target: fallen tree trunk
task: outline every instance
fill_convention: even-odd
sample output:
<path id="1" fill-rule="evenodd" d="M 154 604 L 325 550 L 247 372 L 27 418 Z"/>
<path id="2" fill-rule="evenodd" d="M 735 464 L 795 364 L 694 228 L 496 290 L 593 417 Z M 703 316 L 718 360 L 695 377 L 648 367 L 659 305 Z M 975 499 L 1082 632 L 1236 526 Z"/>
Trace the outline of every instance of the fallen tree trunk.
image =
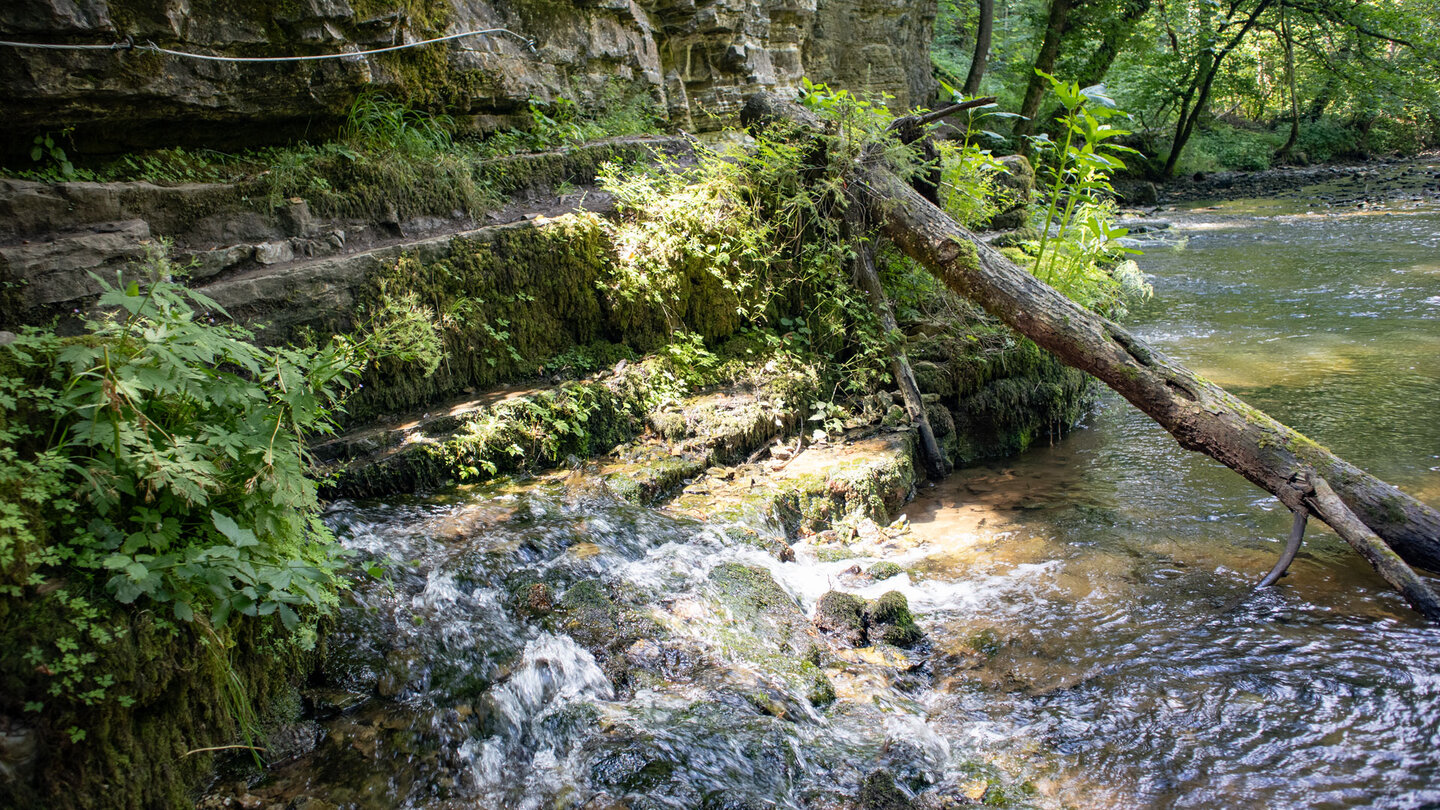
<path id="1" fill-rule="evenodd" d="M 1291 511 L 1304 511 L 1327 520 L 1306 498 L 1313 492 L 1309 481 L 1324 479 L 1351 512 L 1408 563 L 1440 572 L 1440 512 L 1347 462 L 1144 343 L 1117 324 L 1078 305 L 984 243 L 919 194 L 878 160 L 861 158 L 850 185 L 857 200 L 890 240 L 957 293 L 976 303 L 1071 366 L 1090 373 L 1158 422 L 1185 448 L 1209 455 L 1275 496 Z M 823 123 L 807 110 L 770 94 L 756 94 L 747 105 L 745 120 L 785 119 L 805 129 L 819 130 Z"/>

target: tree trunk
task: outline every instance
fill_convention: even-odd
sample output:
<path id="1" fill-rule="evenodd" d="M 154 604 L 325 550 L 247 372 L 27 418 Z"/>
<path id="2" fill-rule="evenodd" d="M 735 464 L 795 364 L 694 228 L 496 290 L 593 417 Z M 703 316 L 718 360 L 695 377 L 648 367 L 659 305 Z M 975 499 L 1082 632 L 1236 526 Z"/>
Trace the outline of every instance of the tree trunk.
<path id="1" fill-rule="evenodd" d="M 1291 106 L 1291 123 L 1287 141 L 1276 151 L 1275 158 L 1276 162 L 1283 162 L 1289 159 L 1291 151 L 1298 140 L 1300 115 L 1296 84 L 1294 52 L 1294 43 L 1283 4 L 1280 11 L 1280 26 L 1285 46 L 1285 63 Z"/>
<path id="2" fill-rule="evenodd" d="M 863 204 L 876 215 L 886 236 L 956 292 L 978 304 L 1070 365 L 1092 374 L 1157 421 L 1185 448 L 1208 454 L 1274 495 L 1291 510 L 1305 509 L 1325 520 L 1306 504 L 1306 475 L 1329 481 L 1349 509 L 1409 563 L 1440 572 L 1440 512 L 1337 457 L 1313 441 L 1255 409 L 1136 338 L 1120 326 L 1081 307 L 985 245 L 883 167 L 863 166 L 857 179 Z"/>
<path id="3" fill-rule="evenodd" d="M 962 90 L 963 95 L 972 96 L 979 92 L 980 84 L 985 70 L 992 37 L 994 10 L 994 0 L 978 0 L 979 16 L 974 53 Z"/>
<path id="4" fill-rule="evenodd" d="M 1067 35 L 1072 36 L 1077 32 L 1099 31 L 1099 40 L 1080 69 L 1067 79 L 1075 82 L 1082 88 L 1102 84 L 1119 53 L 1134 31 L 1139 22 L 1151 9 L 1151 0 L 1126 0 L 1118 10 L 1108 8 L 1104 5 L 1090 4 L 1083 7 L 1091 13 L 1079 15 L 1084 19 L 1077 19 L 1073 14 L 1067 23 Z M 1053 133 L 1060 130 L 1059 121 L 1065 114 L 1063 107 L 1057 107 L 1048 117 L 1047 130 Z"/>
<path id="5" fill-rule="evenodd" d="M 1035 71 L 1052 72 L 1066 28 L 1068 16 L 1074 4 L 1074 0 L 1051 0 L 1046 30 L 1033 66 Z M 1018 139 L 1034 132 L 1034 120 L 1038 112 L 1048 82 L 1032 70 L 1019 114 L 1023 117 L 1016 121 L 1012 134 Z"/>
<path id="6" fill-rule="evenodd" d="M 1255 24 L 1263 12 L 1272 4 L 1273 0 L 1260 0 L 1239 31 L 1221 51 L 1214 53 L 1208 50 L 1201 56 L 1201 65 L 1186 95 L 1187 104 L 1193 96 L 1193 107 L 1183 104 L 1169 155 L 1163 170 L 1163 177 L 1172 177 L 1180 156 L 1208 104 L 1210 92 L 1223 60 L 1236 47 Z"/>
<path id="7" fill-rule="evenodd" d="M 1100 41 L 1079 71 L 1069 79 L 1084 87 L 1102 83 L 1115 60 L 1140 21 L 1151 9 L 1151 0 L 1128 0 L 1114 17 L 1102 20 L 1099 25 Z M 1088 6 L 1099 11 L 1100 7 Z"/>
<path id="8" fill-rule="evenodd" d="M 1277 497 L 1287 508 L 1327 519 L 1311 505 L 1312 480 L 1326 480 L 1351 512 L 1408 563 L 1440 572 L 1440 512 L 1330 453 L 1327 449 L 1256 409 L 1144 343 L 1117 324 L 1083 308 L 998 253 L 921 196 L 879 161 L 861 158 L 849 183 L 862 205 L 888 238 L 955 292 L 976 303 L 1071 366 L 1094 375 L 1160 424 L 1185 448 L 1207 454 Z M 760 133 L 766 120 L 786 119 L 801 133 L 819 133 L 825 124 L 812 112 L 765 92 L 749 98 L 741 119 Z"/>

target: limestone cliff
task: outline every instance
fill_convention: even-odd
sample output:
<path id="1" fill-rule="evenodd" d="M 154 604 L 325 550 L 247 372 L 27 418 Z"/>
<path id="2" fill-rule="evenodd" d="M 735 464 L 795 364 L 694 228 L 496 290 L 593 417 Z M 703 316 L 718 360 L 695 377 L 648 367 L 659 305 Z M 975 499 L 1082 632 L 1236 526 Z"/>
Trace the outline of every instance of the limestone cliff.
<path id="1" fill-rule="evenodd" d="M 562 96 L 593 106 L 613 87 L 654 97 L 675 126 L 701 131 L 723 126 L 748 92 L 761 88 L 792 90 L 804 76 L 853 89 L 891 93 L 897 108 L 928 102 L 933 90 L 927 53 L 936 0 L 8 0 L 0 6 L 0 40 L 91 45 L 130 42 L 132 49 L 69 51 L 0 48 L 0 147 L 12 154 L 26 147 L 35 134 L 73 128 L 70 137 L 82 152 L 178 144 L 242 146 L 324 134 L 335 127 L 358 92 L 376 89 L 452 115 L 481 131 L 514 123 L 532 99 L 544 102 Z M 146 44 L 199 53 L 249 57 L 333 53 L 381 47 L 494 26 L 507 28 L 535 43 L 502 34 L 468 38 L 412 50 L 338 60 L 277 64 L 244 64 L 198 61 L 155 53 Z"/>

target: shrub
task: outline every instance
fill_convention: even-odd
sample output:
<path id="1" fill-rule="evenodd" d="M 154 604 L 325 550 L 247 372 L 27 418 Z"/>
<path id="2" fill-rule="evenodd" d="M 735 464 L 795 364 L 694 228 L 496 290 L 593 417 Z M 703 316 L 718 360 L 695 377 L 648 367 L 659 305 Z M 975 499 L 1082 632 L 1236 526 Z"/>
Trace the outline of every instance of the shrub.
<path id="1" fill-rule="evenodd" d="M 396 306 L 361 339 L 337 336 L 321 347 L 259 348 L 247 330 L 224 321 L 225 313 L 214 301 L 162 278 L 172 269 L 158 247 L 151 260 L 151 284 L 103 285 L 99 306 L 109 314 L 87 320 L 83 336 L 70 338 L 28 327 L 0 351 L 0 594 L 13 598 L 60 599 L 71 617 L 85 619 L 97 598 L 163 612 L 164 617 L 222 632 L 238 616 L 278 616 L 285 629 L 298 629 L 302 614 L 325 613 L 342 585 L 334 540 L 323 522 L 304 447 L 308 435 L 332 431 L 333 419 L 359 370 L 378 353 L 417 357 L 430 313 Z M 58 673 L 52 694 L 95 701 L 104 691 L 80 690 L 85 654 L 72 639 L 53 650 L 31 650 L 35 666 Z M 69 584 L 62 592 L 42 586 L 54 577 Z"/>

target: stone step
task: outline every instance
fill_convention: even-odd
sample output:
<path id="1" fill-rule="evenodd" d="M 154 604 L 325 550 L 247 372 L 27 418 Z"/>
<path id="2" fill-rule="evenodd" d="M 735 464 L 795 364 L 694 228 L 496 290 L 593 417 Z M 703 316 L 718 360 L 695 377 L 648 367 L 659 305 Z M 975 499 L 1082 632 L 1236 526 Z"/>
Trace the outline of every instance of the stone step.
<path id="1" fill-rule="evenodd" d="M 57 234 L 44 239 L 27 240 L 14 244 L 0 246 L 0 279 L 17 284 L 17 310 L 36 313 L 54 311 L 97 295 L 102 289 L 91 273 L 114 282 L 116 273 L 143 259 L 152 236 L 149 224 L 142 219 L 100 223 L 82 231 Z"/>

